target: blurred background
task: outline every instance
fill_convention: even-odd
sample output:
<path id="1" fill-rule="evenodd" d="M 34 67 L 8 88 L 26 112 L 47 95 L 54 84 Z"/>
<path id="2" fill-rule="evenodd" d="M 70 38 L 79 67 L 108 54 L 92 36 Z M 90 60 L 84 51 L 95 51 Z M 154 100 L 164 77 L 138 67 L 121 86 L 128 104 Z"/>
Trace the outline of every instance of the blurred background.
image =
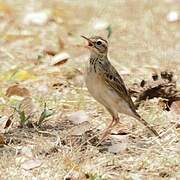
<path id="1" fill-rule="evenodd" d="M 165 0 L 157 1 L 153 0 L 149 1 L 145 0 L 118 0 L 108 1 L 104 0 L 100 1 L 66 0 L 39 1 L 33 0 L 15 0 L 0 1 L 0 7 L 1 19 L 0 23 L 1 43 L 1 72 L 5 71 L 9 67 L 13 64 L 18 67 L 22 62 L 26 68 L 34 61 L 36 61 L 38 57 L 43 56 L 43 62 L 45 57 L 44 51 L 54 51 L 54 53 L 66 51 L 72 56 L 71 61 L 86 52 L 81 48 L 77 46 L 84 43 L 80 35 L 92 36 L 90 35 L 101 35 L 105 37 L 110 33 L 110 52 L 111 58 L 121 65 L 130 68 L 135 68 L 138 73 L 144 73 L 145 68 L 167 68 L 177 72 L 177 64 L 180 58 L 180 37 L 179 33 L 180 4 L 179 0 Z M 16 61 L 14 63 L 13 57 Z"/>
<path id="2" fill-rule="evenodd" d="M 179 67 L 180 53 L 180 4 L 179 0 L 163 0 L 159 1 L 153 0 L 149 1 L 145 0 L 116 0 L 110 1 L 104 0 L 100 1 L 68 0 L 52 0 L 47 2 L 46 0 L 26 0 L 7 0 L 5 1 L 0 1 L 0 33 L 1 37 L 0 42 L 0 60 L 1 64 L 0 69 L 0 84 L 2 88 L 0 93 L 4 95 L 7 88 L 10 84 L 20 82 L 34 90 L 42 86 L 42 92 L 44 86 L 44 92 L 50 92 L 46 86 L 52 86 L 53 82 L 58 82 L 60 77 L 64 80 L 71 79 L 73 83 L 79 87 L 83 86 L 82 77 L 89 55 L 87 50 L 83 48 L 86 42 L 79 35 L 91 36 L 94 35 L 100 35 L 109 40 L 109 52 L 112 63 L 122 75 L 128 86 L 138 81 L 143 78 L 148 78 L 152 73 L 166 70 L 173 71 L 178 78 L 180 74 Z"/>

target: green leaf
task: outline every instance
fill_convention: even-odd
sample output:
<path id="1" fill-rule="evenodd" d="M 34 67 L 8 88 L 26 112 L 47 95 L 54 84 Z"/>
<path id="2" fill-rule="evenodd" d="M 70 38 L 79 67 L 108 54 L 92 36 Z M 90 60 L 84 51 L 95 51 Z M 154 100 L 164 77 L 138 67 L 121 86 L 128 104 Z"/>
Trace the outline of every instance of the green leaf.
<path id="1" fill-rule="evenodd" d="M 41 114 L 37 124 L 39 125 L 37 126 L 41 126 L 44 122 L 48 121 L 48 119 L 46 119 L 54 114 L 54 111 L 51 110 L 47 108 L 46 103 L 44 105 L 44 108 Z"/>
<path id="2" fill-rule="evenodd" d="M 19 111 L 20 123 L 22 125 L 24 125 L 26 121 L 26 117 L 24 111 L 20 112 Z"/>
<path id="3" fill-rule="evenodd" d="M 112 28 L 110 24 L 106 29 L 108 33 L 107 38 L 111 38 L 110 37 L 112 33 Z"/>
<path id="4" fill-rule="evenodd" d="M 90 180 L 102 180 L 102 176 L 100 175 L 95 174 L 91 174 L 90 176 Z"/>

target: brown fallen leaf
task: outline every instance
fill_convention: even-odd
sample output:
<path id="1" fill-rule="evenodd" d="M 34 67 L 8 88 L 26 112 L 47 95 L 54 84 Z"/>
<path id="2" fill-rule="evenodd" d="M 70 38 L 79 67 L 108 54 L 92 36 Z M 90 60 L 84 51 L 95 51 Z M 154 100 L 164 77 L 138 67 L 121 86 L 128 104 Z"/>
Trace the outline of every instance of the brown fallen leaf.
<path id="1" fill-rule="evenodd" d="M 13 115 L 11 115 L 8 119 L 5 125 L 4 129 L 8 129 L 6 128 L 10 127 L 11 123 L 12 123 Z"/>
<path id="2" fill-rule="evenodd" d="M 57 66 L 62 65 L 67 62 L 68 59 L 63 59 L 65 60 L 62 60 L 58 62 L 55 64 L 53 65 Z"/>
<path id="3" fill-rule="evenodd" d="M 1 133 L 0 135 L 0 147 L 2 147 L 5 143 L 4 137 Z"/>
<path id="4" fill-rule="evenodd" d="M 78 76 L 79 75 L 83 75 L 83 71 L 82 73 L 79 69 L 75 68 L 72 70 L 72 69 L 69 71 L 64 71 L 62 72 L 63 76 L 64 76 L 69 80 L 74 78 Z"/>
<path id="5" fill-rule="evenodd" d="M 72 171 L 65 176 L 64 179 L 65 180 L 75 180 L 79 179 L 80 174 L 78 173 L 80 172 L 74 170 Z"/>
<path id="6" fill-rule="evenodd" d="M 64 52 L 65 53 L 61 53 L 57 54 L 53 57 L 52 56 L 51 63 L 52 65 L 57 66 L 62 65 L 67 62 L 67 61 L 70 57 L 69 54 L 68 54 Z"/>
<path id="7" fill-rule="evenodd" d="M 178 114 L 180 114 L 180 101 L 177 101 L 173 102 L 171 106 L 171 110 L 172 110 Z"/>
<path id="8" fill-rule="evenodd" d="M 6 96 L 10 97 L 15 95 L 18 96 L 24 97 L 31 96 L 30 91 L 26 88 L 19 84 L 14 84 L 16 85 L 13 85 L 9 87 L 8 88 L 6 91 Z"/>
<path id="9" fill-rule="evenodd" d="M 31 116 L 36 110 L 36 108 L 32 98 L 30 97 L 25 97 L 21 102 L 19 108 L 20 111 L 24 111 L 25 114 L 29 116 Z"/>
<path id="10" fill-rule="evenodd" d="M 180 91 L 177 90 L 176 85 L 176 77 L 173 72 L 169 71 L 162 71 L 159 73 L 153 73 L 152 75 L 152 79 L 150 80 L 142 80 L 140 84 L 139 85 L 135 84 L 135 86 L 129 91 L 132 96 L 136 97 L 135 104 L 137 108 L 143 100 L 158 98 L 162 98 L 162 100 L 160 100 L 159 105 L 165 110 L 169 111 L 172 103 L 180 100 Z"/>
<path id="11" fill-rule="evenodd" d="M 7 128 L 11 125 L 12 121 L 11 118 L 12 120 L 12 114 L 10 117 L 4 116 L 0 117 L 0 133 L 4 133 L 6 128 Z"/>
<path id="12" fill-rule="evenodd" d="M 60 50 L 64 49 L 65 45 L 64 41 L 60 38 L 58 40 L 59 44 L 59 48 Z"/>
<path id="13" fill-rule="evenodd" d="M 9 15 L 12 15 L 13 10 L 12 7 L 8 6 L 10 5 L 6 3 L 8 2 L 5 2 L 1 1 L 0 4 L 0 10 L 2 14 L 2 12 Z"/>
<path id="14" fill-rule="evenodd" d="M 45 48 L 43 51 L 44 53 L 50 55 L 50 56 L 54 56 L 58 53 L 56 51 L 50 48 Z"/>
<path id="15" fill-rule="evenodd" d="M 24 161 L 21 165 L 21 169 L 22 168 L 26 170 L 30 170 L 38 167 L 42 165 L 42 161 L 37 159 L 32 160 L 34 159 L 30 160 L 28 160 Z"/>
<path id="16" fill-rule="evenodd" d="M 30 71 L 26 70 L 17 68 L 12 68 L 14 69 L 11 69 L 5 72 L 6 73 L 1 73 L 0 76 L 0 80 L 3 81 L 10 81 L 8 80 L 13 81 L 11 80 L 18 81 L 32 80 L 36 79 L 36 75 L 32 72 L 32 69 L 31 71 L 29 70 Z M 13 56 L 12 58 L 14 59 Z"/>
<path id="17" fill-rule="evenodd" d="M 33 124 L 31 120 L 34 115 L 37 108 L 35 103 L 34 103 L 32 98 L 30 97 L 25 97 L 20 103 L 18 107 L 14 107 L 14 110 L 18 113 L 19 119 L 20 127 L 22 127 L 26 125 L 29 127 L 33 127 Z"/>

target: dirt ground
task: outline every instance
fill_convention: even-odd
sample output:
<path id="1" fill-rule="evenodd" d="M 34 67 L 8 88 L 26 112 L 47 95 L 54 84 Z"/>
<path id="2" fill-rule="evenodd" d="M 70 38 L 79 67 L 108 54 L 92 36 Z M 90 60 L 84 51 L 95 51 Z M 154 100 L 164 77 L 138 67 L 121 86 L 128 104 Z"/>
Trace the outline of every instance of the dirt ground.
<path id="1" fill-rule="evenodd" d="M 133 83 L 138 83 L 143 79 L 149 79 L 152 73 L 166 70 L 173 71 L 177 79 L 177 85 L 179 89 L 180 65 L 180 18 L 180 2 L 176 0 L 153 0 L 149 1 L 143 0 L 114 0 L 110 1 L 56 0 L 47 1 L 43 0 L 36 1 L 32 0 L 27 1 L 23 0 L 0 0 L 0 93 L 0 180 L 26 179 L 73 180 L 78 179 L 83 180 L 87 179 L 94 180 L 118 180 L 125 179 L 129 180 L 154 179 L 180 179 L 180 124 L 179 114 L 175 111 L 164 111 L 159 104 L 159 99 L 148 100 L 141 104 L 137 111 L 162 135 L 161 141 L 148 133 L 146 128 L 134 119 L 124 115 L 119 115 L 123 125 L 129 130 L 127 135 L 118 134 L 119 126 L 114 129 L 111 134 L 101 145 L 97 146 L 99 136 L 110 121 L 111 117 L 104 107 L 96 102 L 88 92 L 84 83 L 84 70 L 88 60 L 89 54 L 87 50 L 83 48 L 84 42 L 80 35 L 90 36 L 99 35 L 106 37 L 109 33 L 109 54 L 112 63 L 122 76 L 127 86 L 131 87 Z M 46 115 L 45 122 L 41 123 L 40 118 L 41 114 Z M 3 119 L 9 119 L 10 125 Z"/>

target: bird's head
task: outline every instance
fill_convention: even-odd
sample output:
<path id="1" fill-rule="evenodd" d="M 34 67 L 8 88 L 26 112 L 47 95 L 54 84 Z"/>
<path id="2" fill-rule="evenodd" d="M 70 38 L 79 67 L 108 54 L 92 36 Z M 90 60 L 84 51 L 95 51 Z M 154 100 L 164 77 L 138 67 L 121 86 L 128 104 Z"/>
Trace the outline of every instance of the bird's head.
<path id="1" fill-rule="evenodd" d="M 88 38 L 84 36 L 81 36 L 88 41 L 88 45 L 87 46 L 89 50 L 90 48 L 91 53 L 93 53 L 103 55 L 107 55 L 108 49 L 108 42 L 106 40 L 99 36 L 95 36 Z"/>

